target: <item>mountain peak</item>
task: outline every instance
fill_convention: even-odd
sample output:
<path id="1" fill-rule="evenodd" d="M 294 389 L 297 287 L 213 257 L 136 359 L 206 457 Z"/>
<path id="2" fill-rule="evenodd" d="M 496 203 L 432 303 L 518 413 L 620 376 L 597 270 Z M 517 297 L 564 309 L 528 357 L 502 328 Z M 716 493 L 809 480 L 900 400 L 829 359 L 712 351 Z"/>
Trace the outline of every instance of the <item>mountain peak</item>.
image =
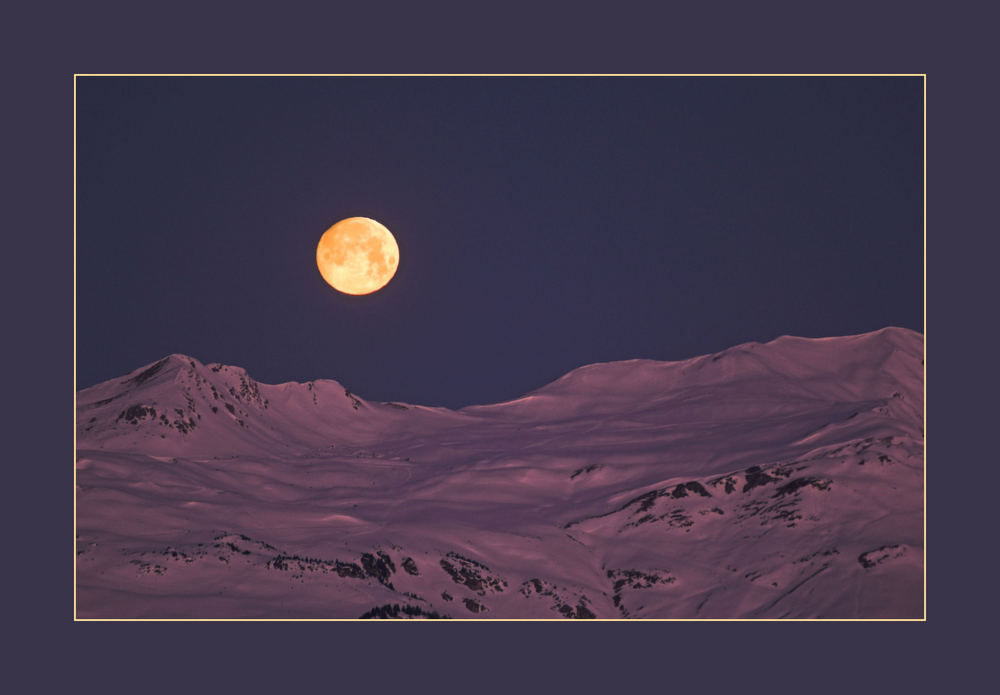
<path id="1" fill-rule="evenodd" d="M 140 386 L 157 377 L 161 378 L 166 375 L 175 373 L 179 369 L 188 368 L 195 369 L 201 364 L 189 356 L 178 353 L 173 353 L 161 359 L 138 368 L 126 375 L 121 381 L 122 385 Z"/>
<path id="2" fill-rule="evenodd" d="M 746 342 L 716 353 L 673 361 L 634 359 L 588 364 L 575 369 L 524 396 L 506 402 L 465 408 L 462 412 L 475 413 L 505 412 L 514 417 L 547 418 L 616 412 L 647 409 L 677 398 L 688 398 L 693 392 L 708 400 L 709 395 L 738 391 L 743 398 L 755 393 L 765 400 L 816 398 L 831 401 L 887 397 L 897 390 L 894 385 L 900 380 L 907 395 L 921 402 L 922 335 L 908 329 L 890 327 L 857 335 L 825 338 L 782 336 L 766 343 Z"/>

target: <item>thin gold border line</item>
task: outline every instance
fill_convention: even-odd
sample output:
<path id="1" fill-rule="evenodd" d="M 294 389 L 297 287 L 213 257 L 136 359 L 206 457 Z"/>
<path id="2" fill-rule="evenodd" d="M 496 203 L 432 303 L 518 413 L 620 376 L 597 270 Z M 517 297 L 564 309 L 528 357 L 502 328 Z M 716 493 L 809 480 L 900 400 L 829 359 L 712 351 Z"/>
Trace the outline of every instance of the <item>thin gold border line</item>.
<path id="1" fill-rule="evenodd" d="M 582 623 L 597 623 L 682 622 L 774 622 L 779 623 L 814 622 L 925 622 L 925 618 L 599 618 L 584 620 L 561 618 L 548 619 L 532 618 L 456 618 L 436 620 L 376 620 L 372 621 L 355 618 L 78 618 L 75 622 L 366 622 L 397 624 L 402 623 L 454 623 L 471 622 L 475 623 L 516 622 L 533 622 L 552 623 L 559 622 Z"/>
<path id="2" fill-rule="evenodd" d="M 922 365 L 923 371 L 923 422 L 924 426 L 923 435 L 924 446 L 923 487 L 924 498 L 923 511 L 924 579 L 923 583 L 924 597 L 924 621 L 927 618 L 927 469 L 926 422 L 927 418 L 926 341 L 927 315 L 927 170 L 927 80 L 925 75 L 923 79 L 923 232 L 924 239 L 923 270 L 924 279 L 923 288 L 923 320 L 924 340 Z"/>
<path id="3" fill-rule="evenodd" d="M 73 504 L 74 518 L 73 611 L 74 621 L 78 617 L 77 600 L 77 587 L 78 583 L 77 570 L 77 454 L 77 308 L 77 149 L 77 78 L 74 74 L 73 87 L 73 384 L 74 388 L 73 401 L 74 405 L 73 454 L 73 479 L 74 487 Z"/>
<path id="4" fill-rule="evenodd" d="M 79 618 L 77 603 L 77 493 L 76 445 L 77 369 L 77 78 L 82 77 L 477 77 L 790 77 L 921 77 L 923 81 L 923 271 L 924 278 L 923 297 L 924 358 L 923 374 L 924 412 L 923 535 L 924 579 L 923 583 L 924 607 L 922 618 L 651 618 L 628 619 L 618 618 L 596 619 L 592 622 L 904 622 L 927 622 L 927 599 L 926 428 L 926 322 L 927 146 L 927 73 L 342 73 L 73 73 L 73 96 L 73 353 L 74 411 L 74 494 L 73 501 L 74 519 L 73 622 L 363 622 L 358 618 Z M 502 618 L 459 618 L 444 622 L 577 622 L 571 619 Z M 384 621 L 394 623 L 408 621 Z"/>
<path id="5" fill-rule="evenodd" d="M 926 73 L 75 73 L 74 77 L 922 77 L 926 78 Z"/>

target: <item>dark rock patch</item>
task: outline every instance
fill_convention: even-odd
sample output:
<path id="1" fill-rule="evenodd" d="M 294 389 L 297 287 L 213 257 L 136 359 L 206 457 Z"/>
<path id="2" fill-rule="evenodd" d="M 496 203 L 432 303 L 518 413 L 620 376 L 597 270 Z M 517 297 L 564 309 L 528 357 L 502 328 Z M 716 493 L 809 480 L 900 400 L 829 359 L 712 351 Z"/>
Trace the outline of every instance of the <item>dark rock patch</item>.
<path id="1" fill-rule="evenodd" d="M 795 564 L 807 562 L 817 557 L 830 557 L 834 555 L 839 555 L 839 551 L 836 547 L 814 552 L 803 556 L 794 561 L 793 564 Z"/>
<path id="2" fill-rule="evenodd" d="M 473 613 L 477 613 L 484 612 L 487 610 L 486 606 L 475 599 L 471 598 L 464 598 L 463 602 L 468 610 Z"/>
<path id="3" fill-rule="evenodd" d="M 687 497 L 690 492 L 704 497 L 711 497 L 711 495 L 700 483 L 693 481 L 677 485 L 672 491 L 671 496 L 676 499 Z"/>
<path id="4" fill-rule="evenodd" d="M 625 504 L 621 509 L 629 508 L 627 507 L 638 504 L 638 508 L 632 513 L 637 514 L 648 511 L 654 505 L 657 498 L 664 494 L 665 490 L 654 490 L 634 498 Z"/>
<path id="5" fill-rule="evenodd" d="M 638 590 L 647 589 L 659 584 L 672 584 L 677 580 L 671 573 L 661 570 L 642 571 L 635 569 L 611 569 L 606 571 L 606 576 L 614 582 L 612 588 L 613 592 L 612 601 L 623 617 L 628 617 L 629 613 L 623 604 L 623 597 L 626 589 Z"/>
<path id="6" fill-rule="evenodd" d="M 745 483 L 742 490 L 745 493 L 755 488 L 769 483 L 776 482 L 777 478 L 773 477 L 762 471 L 759 466 L 753 466 L 745 470 Z"/>
<path id="7" fill-rule="evenodd" d="M 573 479 L 581 475 L 585 474 L 590 473 L 597 469 L 597 464 L 591 464 L 584 467 L 580 468 L 575 471 L 570 475 L 570 479 Z"/>
<path id="8" fill-rule="evenodd" d="M 164 358 L 150 366 L 142 372 L 128 380 L 125 383 L 138 386 L 144 383 L 159 373 L 169 360 L 169 356 L 168 358 Z"/>
<path id="9" fill-rule="evenodd" d="M 415 606 L 407 604 L 401 606 L 398 604 L 383 604 L 383 605 L 375 607 L 360 616 L 360 619 L 396 619 L 415 618 L 438 619 L 447 619 L 448 616 L 442 615 L 435 611 L 427 611 L 419 606 Z"/>
<path id="10" fill-rule="evenodd" d="M 779 497 L 794 493 L 803 488 L 809 486 L 825 491 L 829 489 L 832 481 L 809 477 L 803 477 L 794 479 L 777 488 L 776 492 L 772 497 Z"/>
<path id="11" fill-rule="evenodd" d="M 145 419 L 155 419 L 157 414 L 155 408 L 150 406 L 138 405 L 132 405 L 122 411 L 116 419 L 116 422 L 123 420 L 130 424 L 134 425 Z"/>
<path id="12" fill-rule="evenodd" d="M 357 411 L 361 405 L 361 401 L 350 392 L 350 390 L 345 388 L 345 395 L 352 403 L 352 408 Z"/>
<path id="13" fill-rule="evenodd" d="M 732 493 L 736 488 L 736 480 L 731 476 L 723 476 L 709 481 L 709 483 L 713 488 L 724 484 L 724 490 L 727 495 Z"/>
<path id="14" fill-rule="evenodd" d="M 445 570 L 456 584 L 463 585 L 481 596 L 485 595 L 488 591 L 501 592 L 507 587 L 507 582 L 501 578 L 494 576 L 489 567 L 476 561 L 453 552 L 449 552 L 440 562 L 441 567 Z"/>
<path id="15" fill-rule="evenodd" d="M 565 618 L 594 618 L 597 616 L 589 609 L 589 599 L 585 596 L 569 590 L 555 586 L 544 580 L 537 578 L 532 578 L 522 583 L 519 591 L 524 597 L 529 597 L 533 594 L 551 599 L 550 608 Z"/>
<path id="16" fill-rule="evenodd" d="M 389 588 L 393 588 L 389 580 L 390 576 L 396 571 L 395 566 L 389 555 L 378 550 L 376 554 L 365 553 L 360 556 L 361 564 L 367 574 Z"/>
<path id="17" fill-rule="evenodd" d="M 859 555 L 858 560 L 859 564 L 865 569 L 871 569 L 886 561 L 898 558 L 904 555 L 907 547 L 896 544 L 892 545 L 885 545 L 880 547 L 863 553 Z"/>

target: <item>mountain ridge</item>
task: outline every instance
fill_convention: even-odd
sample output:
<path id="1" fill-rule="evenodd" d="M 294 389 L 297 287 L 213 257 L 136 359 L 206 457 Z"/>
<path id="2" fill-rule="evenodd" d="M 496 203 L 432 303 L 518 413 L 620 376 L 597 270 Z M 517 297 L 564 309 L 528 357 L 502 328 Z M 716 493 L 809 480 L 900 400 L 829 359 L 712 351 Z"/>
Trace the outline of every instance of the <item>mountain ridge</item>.
<path id="1" fill-rule="evenodd" d="M 496 403 L 466 406 L 455 410 L 400 402 L 373 402 L 354 394 L 340 382 L 332 379 L 265 384 L 252 378 L 245 368 L 215 363 L 203 363 L 187 355 L 175 353 L 136 369 L 123 376 L 81 390 L 78 395 L 78 408 L 83 412 L 124 399 L 143 400 L 134 391 L 143 386 L 162 384 L 170 375 L 184 393 L 185 404 L 175 398 L 165 407 L 185 411 L 182 421 L 193 429 L 202 415 L 191 407 L 191 392 L 206 384 L 213 398 L 203 398 L 215 415 L 220 405 L 226 408 L 238 426 L 246 426 L 247 406 L 268 407 L 270 399 L 260 396 L 262 386 L 268 395 L 287 401 L 290 396 L 308 391 L 315 405 L 319 404 L 319 393 L 325 394 L 324 407 L 330 407 L 332 415 L 343 415 L 345 402 L 356 412 L 388 408 L 441 414 L 472 415 L 501 410 L 515 411 L 536 400 L 529 410 L 531 416 L 539 417 L 539 410 L 553 408 L 552 399 L 598 395 L 605 400 L 623 392 L 628 398 L 650 397 L 672 389 L 699 387 L 739 374 L 744 379 L 751 374 L 782 378 L 790 376 L 774 369 L 773 363 L 780 361 L 791 363 L 787 349 L 769 364 L 762 361 L 761 353 L 766 355 L 780 347 L 813 350 L 824 348 L 842 349 L 845 344 L 883 341 L 886 348 L 901 347 L 913 353 L 920 350 L 920 334 L 908 329 L 888 327 L 870 333 L 831 338 L 806 338 L 782 336 L 766 343 L 748 342 L 720 352 L 676 361 L 637 359 L 588 364 L 574 369 L 554 380 L 517 398 Z M 85 425 L 78 429 L 78 437 L 91 432 Z M 133 403 L 129 406 L 155 407 L 156 397 L 151 404 Z M 342 390 L 345 400 L 329 397 Z M 802 371 L 791 376 L 802 379 Z"/>
<path id="2" fill-rule="evenodd" d="M 261 385 L 242 369 L 173 354 L 77 394 L 78 595 L 81 617 L 527 617 L 562 618 L 735 617 L 919 617 L 922 611 L 923 483 L 923 353 L 920 333 L 890 328 L 857 336 L 823 339 L 785 337 L 679 361 L 630 360 L 582 366 L 516 400 L 456 410 L 367 401 L 332 380 Z"/>
<path id="3" fill-rule="evenodd" d="M 675 360 L 660 360 L 648 358 L 636 358 L 590 363 L 573 368 L 549 382 L 517 398 L 492 403 L 472 404 L 451 410 L 460 410 L 471 407 L 481 407 L 500 404 L 519 399 L 560 382 L 576 372 L 585 369 L 647 363 L 662 365 L 676 365 L 710 359 L 717 360 L 727 353 L 751 350 L 762 347 L 772 346 L 779 343 L 798 342 L 818 343 L 843 342 L 875 338 L 879 336 L 922 338 L 922 334 L 911 329 L 894 326 L 887 326 L 873 331 L 845 336 L 820 337 L 816 338 L 788 335 L 781 335 L 767 342 L 751 341 L 735 345 L 721 351 Z M 172 353 L 164 357 L 141 366 L 122 376 L 110 378 L 79 390 L 78 393 L 84 393 L 116 381 L 124 383 L 161 363 L 189 364 L 192 362 L 203 367 L 211 369 L 223 368 L 237 371 L 251 378 L 246 368 L 215 362 L 203 362 L 197 358 L 183 353 Z M 342 382 L 331 378 L 318 378 L 307 382 L 288 381 L 270 385 L 276 386 L 295 385 L 303 385 L 316 382 L 331 382 L 343 387 Z M 423 406 L 448 409 L 441 406 Z"/>

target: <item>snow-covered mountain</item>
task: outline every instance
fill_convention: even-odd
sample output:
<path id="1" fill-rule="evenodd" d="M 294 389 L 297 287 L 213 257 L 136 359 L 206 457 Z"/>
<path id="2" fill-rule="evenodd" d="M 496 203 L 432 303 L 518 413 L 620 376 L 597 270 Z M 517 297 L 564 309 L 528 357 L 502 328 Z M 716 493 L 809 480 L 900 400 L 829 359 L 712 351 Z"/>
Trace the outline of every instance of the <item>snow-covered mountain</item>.
<path id="1" fill-rule="evenodd" d="M 856 336 L 816 339 L 785 337 L 678 362 L 639 360 L 587 365 L 515 401 L 458 410 L 366 401 L 334 381 L 261 385 L 240 368 L 206 363 L 178 354 L 77 393 L 77 617 L 357 618 L 362 617 L 539 618 L 918 618 L 923 616 L 923 342 L 920 334 L 898 327 Z"/>

